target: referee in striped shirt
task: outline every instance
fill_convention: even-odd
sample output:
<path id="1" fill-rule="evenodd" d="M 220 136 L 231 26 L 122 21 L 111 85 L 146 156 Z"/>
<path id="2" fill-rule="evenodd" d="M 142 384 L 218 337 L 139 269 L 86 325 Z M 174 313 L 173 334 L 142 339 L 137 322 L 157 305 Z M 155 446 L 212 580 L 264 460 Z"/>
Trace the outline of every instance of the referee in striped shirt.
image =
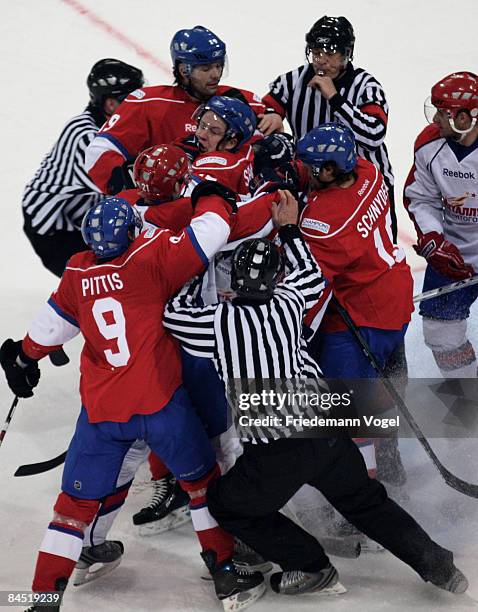
<path id="1" fill-rule="evenodd" d="M 321 437 L 281 436 L 277 429 L 262 425 L 255 434 L 261 437 L 244 442 L 244 452 L 232 469 L 208 488 L 208 507 L 219 524 L 267 559 L 280 565 L 282 571 L 271 575 L 271 586 L 277 593 L 294 594 L 311 591 L 343 592 L 337 573 L 318 541 L 279 511 L 304 483 L 317 487 L 346 519 L 416 570 L 424 579 L 450 591 L 449 582 L 458 570 L 454 566 L 452 553 L 434 543 L 413 518 L 387 496 L 386 490 L 379 481 L 369 478 L 363 459 L 356 445 L 348 438 L 333 439 Z M 213 359 L 220 376 L 227 386 L 235 379 L 253 380 L 260 384 L 261 379 L 305 379 L 321 375 L 318 367 L 305 352 L 301 337 L 304 312 L 318 301 L 325 284 L 318 266 L 303 240 L 297 226 L 298 208 L 296 200 L 287 192 L 281 192 L 279 206 L 273 204 L 273 218 L 283 244 L 288 272 L 283 281 L 278 283 L 282 270 L 280 252 L 274 244 L 262 239 L 246 240 L 236 250 L 233 257 L 231 288 L 236 292 L 233 301 L 199 308 L 193 306 L 194 286 L 188 285 L 166 307 L 163 320 L 165 327 L 177 338 L 188 352 Z M 262 416 L 267 415 L 269 406 L 262 404 Z M 325 382 L 319 382 L 318 389 L 326 392 Z M 238 433 L 243 436 L 251 433 L 247 427 Z"/>
<path id="2" fill-rule="evenodd" d="M 68 260 L 73 254 L 86 249 L 80 230 L 82 220 L 87 211 L 100 200 L 101 195 L 84 168 L 85 150 L 105 121 L 112 116 L 121 101 L 132 91 L 142 86 L 144 82 L 142 71 L 121 61 L 109 58 L 98 61 L 92 68 L 86 83 L 90 93 L 90 103 L 82 113 L 74 117 L 66 124 L 53 148 L 45 157 L 35 175 L 25 188 L 22 201 L 24 220 L 24 231 L 44 266 L 60 278 Z"/>
<path id="3" fill-rule="evenodd" d="M 354 131 L 358 154 L 376 165 L 381 172 L 390 191 L 393 236 L 396 241 L 397 225 L 393 194 L 394 176 L 384 141 L 387 129 L 388 105 L 381 84 L 369 73 L 352 65 L 355 37 L 352 25 L 345 17 L 330 17 L 324 16 L 316 22 L 306 36 L 306 47 L 307 63 L 276 78 L 263 100 L 268 111 L 259 125 L 265 136 L 280 129 L 282 118 L 286 117 L 297 141 L 312 129 L 328 122 L 337 122 L 345 124 Z"/>

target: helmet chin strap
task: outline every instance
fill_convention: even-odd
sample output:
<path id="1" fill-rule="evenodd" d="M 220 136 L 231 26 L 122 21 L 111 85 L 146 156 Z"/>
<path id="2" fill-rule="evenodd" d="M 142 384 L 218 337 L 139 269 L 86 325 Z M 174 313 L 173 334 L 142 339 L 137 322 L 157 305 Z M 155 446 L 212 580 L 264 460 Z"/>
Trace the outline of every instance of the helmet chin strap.
<path id="1" fill-rule="evenodd" d="M 476 125 L 477 121 L 476 117 L 472 118 L 472 120 L 469 128 L 465 129 L 466 130 L 461 130 L 456 127 L 454 119 L 451 115 L 449 118 L 449 123 L 454 132 L 458 134 L 460 134 L 460 138 L 458 140 L 459 142 L 463 140 L 466 135 L 473 130 Z"/>

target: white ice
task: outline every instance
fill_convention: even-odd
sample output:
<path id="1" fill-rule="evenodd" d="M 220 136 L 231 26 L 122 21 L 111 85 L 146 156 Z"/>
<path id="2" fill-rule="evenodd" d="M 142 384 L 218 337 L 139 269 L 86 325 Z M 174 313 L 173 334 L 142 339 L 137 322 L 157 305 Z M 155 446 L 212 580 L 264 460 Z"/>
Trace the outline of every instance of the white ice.
<path id="1" fill-rule="evenodd" d="M 229 43 L 229 83 L 264 93 L 273 77 L 303 62 L 304 33 L 321 14 L 346 15 L 354 25 L 357 37 L 355 63 L 371 71 L 383 84 L 391 105 L 388 144 L 397 179 L 397 203 L 400 210 L 400 192 L 411 161 L 413 140 L 425 123 L 422 106 L 433 82 L 456 69 L 477 70 L 476 25 L 478 21 L 478 4 L 473 0 L 465 0 L 455 5 L 448 0 L 344 1 L 329 5 L 300 0 L 289 6 L 266 0 L 234 3 L 184 0 L 178 4 L 147 0 L 114 2 L 106 0 L 19 0 L 3 3 L 0 27 L 0 54 L 2 86 L 1 123 L 3 221 L 0 225 L 1 265 L 0 339 L 22 337 L 29 321 L 57 283 L 54 277 L 44 270 L 22 232 L 21 191 L 68 119 L 83 109 L 87 102 L 86 75 L 92 64 L 102 57 L 116 57 L 142 67 L 151 84 L 171 82 L 171 76 L 160 65 L 169 66 L 169 40 L 177 29 L 204 23 Z M 268 593 L 253 609 L 260 611 L 306 610 L 387 612 L 478 609 L 478 500 L 467 498 L 447 487 L 417 442 L 409 439 L 400 443 L 409 476 L 409 508 L 435 539 L 456 553 L 456 562 L 471 580 L 468 595 L 456 597 L 422 582 L 414 572 L 389 554 L 363 555 L 357 560 L 334 559 L 348 594 L 320 600 L 313 595 L 289 598 Z M 75 341 L 67 348 L 73 363 L 62 369 L 43 362 L 41 383 L 33 399 L 20 402 L 0 453 L 1 476 L 0 485 L 0 590 L 29 589 L 38 546 L 50 517 L 60 482 L 60 469 L 32 478 L 12 478 L 17 465 L 52 458 L 66 448 L 79 409 L 77 361 L 81 342 Z M 120 567 L 108 577 L 81 588 L 70 588 L 65 595 L 65 611 L 189 611 L 220 610 L 210 584 L 201 580 L 202 564 L 190 525 L 157 537 L 139 539 L 132 529 L 131 514 L 147 500 L 147 491 L 135 487 L 113 530 L 112 537 L 123 540 L 127 552 Z M 478 483 L 478 460 L 475 440 L 450 440 L 433 444 L 445 464 L 461 477 Z M 432 356 L 423 345 L 419 318 L 413 317 L 406 348 L 412 377 L 437 376 Z M 418 278 L 423 267 L 411 250 L 413 230 L 406 216 L 400 211 L 401 239 Z M 0 425 L 7 413 L 13 397 L 0 379 Z M 475 309 L 471 324 L 471 339 L 478 340 Z M 138 45 L 156 58 L 156 62 L 137 54 Z M 418 280 L 414 292 L 422 290 Z"/>

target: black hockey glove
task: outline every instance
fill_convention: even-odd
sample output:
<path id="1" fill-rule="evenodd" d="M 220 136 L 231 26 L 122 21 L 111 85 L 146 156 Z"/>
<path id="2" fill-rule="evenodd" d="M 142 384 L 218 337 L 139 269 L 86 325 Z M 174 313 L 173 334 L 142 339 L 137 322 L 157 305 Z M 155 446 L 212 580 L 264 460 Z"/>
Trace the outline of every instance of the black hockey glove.
<path id="1" fill-rule="evenodd" d="M 274 133 L 259 141 L 253 144 L 254 156 L 253 170 L 255 175 L 260 174 L 266 168 L 276 169 L 291 163 L 295 157 L 295 149 L 294 140 L 291 135 L 284 133 Z"/>
<path id="2" fill-rule="evenodd" d="M 289 164 L 278 169 L 266 168 L 257 175 L 253 177 L 249 183 L 250 192 L 254 194 L 260 189 L 266 193 L 271 193 L 280 189 L 285 190 L 289 190 L 298 200 L 299 184 L 299 178 L 296 170 L 293 164 Z"/>
<path id="3" fill-rule="evenodd" d="M 133 180 L 133 174 L 134 158 L 124 162 L 123 166 L 118 166 L 113 169 L 107 187 L 108 195 L 115 195 L 125 189 L 131 189 L 135 188 L 135 184 Z"/>
<path id="4" fill-rule="evenodd" d="M 232 190 L 218 182 L 214 181 L 203 181 L 195 186 L 191 194 L 191 204 L 194 211 L 200 198 L 213 195 L 218 196 L 221 198 L 230 206 L 232 214 L 236 214 L 238 209 L 236 195 Z"/>
<path id="5" fill-rule="evenodd" d="M 37 386 L 40 378 L 40 371 L 37 360 L 29 358 L 23 351 L 21 347 L 22 343 L 20 340 L 16 342 L 12 339 L 6 339 L 0 348 L 0 364 L 4 370 L 9 387 L 14 394 L 21 398 L 33 397 L 33 388 Z"/>

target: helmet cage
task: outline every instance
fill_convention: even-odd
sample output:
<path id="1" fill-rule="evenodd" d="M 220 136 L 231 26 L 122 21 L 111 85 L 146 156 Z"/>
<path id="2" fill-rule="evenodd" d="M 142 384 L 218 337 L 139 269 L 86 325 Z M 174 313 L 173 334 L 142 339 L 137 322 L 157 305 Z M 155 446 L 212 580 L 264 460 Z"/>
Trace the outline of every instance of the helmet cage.
<path id="1" fill-rule="evenodd" d="M 311 168 L 313 176 L 317 178 L 324 164 L 334 162 L 341 173 L 349 173 L 355 168 L 357 161 L 357 156 L 355 146 L 355 140 L 352 131 L 346 126 L 341 125 L 337 123 L 328 123 L 312 130 L 297 142 L 297 158 Z"/>
<path id="2" fill-rule="evenodd" d="M 89 210 L 83 219 L 81 230 L 83 239 L 88 246 L 92 249 L 98 259 L 107 259 L 121 255 L 142 229 L 142 220 L 138 212 L 125 199 L 112 197 L 103 200 Z"/>
<path id="3" fill-rule="evenodd" d="M 140 196 L 147 199 L 160 199 L 166 201 L 173 200 L 180 197 L 181 189 L 176 189 L 177 183 L 181 187 L 187 184 L 191 178 L 189 162 L 186 154 L 178 147 L 171 145 L 160 145 L 151 147 L 143 151 L 137 156 L 133 168 L 133 178 Z"/>
<path id="4" fill-rule="evenodd" d="M 282 274 L 284 267 L 283 257 L 278 247 L 271 241 L 264 239 L 250 239 L 242 242 L 234 251 L 231 275 L 231 288 L 235 293 L 237 298 L 242 298 L 253 301 L 265 302 L 271 299 L 276 285 Z"/>

